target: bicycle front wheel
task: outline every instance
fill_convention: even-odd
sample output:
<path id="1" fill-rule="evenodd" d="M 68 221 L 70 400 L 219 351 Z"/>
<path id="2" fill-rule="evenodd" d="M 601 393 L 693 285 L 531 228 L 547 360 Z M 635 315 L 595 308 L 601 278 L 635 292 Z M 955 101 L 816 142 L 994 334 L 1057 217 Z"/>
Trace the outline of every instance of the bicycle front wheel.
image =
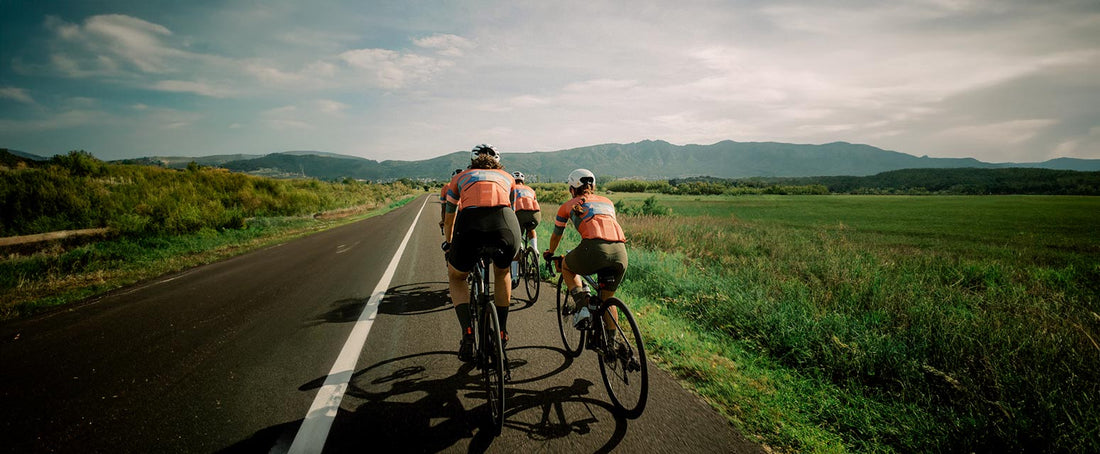
<path id="1" fill-rule="evenodd" d="M 640 331 L 632 314 L 623 302 L 615 297 L 606 301 L 607 311 L 617 310 L 615 342 L 603 353 L 599 362 L 603 380 L 613 405 L 626 417 L 633 419 L 641 415 L 646 404 L 648 392 L 648 378 L 647 361 Z"/>
<path id="2" fill-rule="evenodd" d="M 568 287 L 560 275 L 557 283 L 556 312 L 558 322 L 560 335 L 562 340 L 564 349 L 567 355 L 574 358 L 579 356 L 583 349 L 585 335 L 585 331 L 576 329 L 572 325 L 572 312 L 568 309 L 571 305 Z"/>
<path id="3" fill-rule="evenodd" d="M 500 433 L 503 427 L 505 404 L 504 381 L 504 355 L 502 343 L 502 334 L 496 309 L 491 300 L 484 303 L 482 311 L 480 337 L 481 352 L 483 363 L 482 369 L 491 430 L 496 434 Z"/>
<path id="4" fill-rule="evenodd" d="M 528 248 L 524 254 L 521 262 L 522 272 L 525 282 L 526 291 L 529 298 L 529 302 L 533 304 L 537 301 L 541 286 L 541 277 L 538 259 L 539 254 L 534 249 Z"/>

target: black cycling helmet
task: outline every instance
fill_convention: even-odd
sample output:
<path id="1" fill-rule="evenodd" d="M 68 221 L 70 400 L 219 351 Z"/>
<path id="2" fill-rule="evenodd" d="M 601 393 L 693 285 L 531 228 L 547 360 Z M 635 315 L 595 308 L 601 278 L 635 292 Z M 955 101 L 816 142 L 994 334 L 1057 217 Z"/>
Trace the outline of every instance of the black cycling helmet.
<path id="1" fill-rule="evenodd" d="M 452 177 L 462 172 L 464 170 L 462 169 L 455 169 L 452 173 L 451 175 Z"/>

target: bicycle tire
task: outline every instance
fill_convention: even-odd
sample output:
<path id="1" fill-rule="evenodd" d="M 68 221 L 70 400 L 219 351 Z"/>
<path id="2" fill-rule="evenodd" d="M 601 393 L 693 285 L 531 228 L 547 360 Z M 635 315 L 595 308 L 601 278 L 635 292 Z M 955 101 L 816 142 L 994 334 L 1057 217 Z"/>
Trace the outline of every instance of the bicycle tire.
<path id="1" fill-rule="evenodd" d="M 557 283 L 556 312 L 558 321 L 559 331 L 565 352 L 568 357 L 575 358 L 579 356 L 583 350 L 586 333 L 584 330 L 578 330 L 572 326 L 572 312 L 568 311 L 569 303 L 570 298 L 568 288 L 560 275 Z"/>
<path id="2" fill-rule="evenodd" d="M 536 303 L 539 296 L 541 285 L 541 277 L 538 260 L 538 254 L 534 249 L 528 248 L 521 258 L 522 273 L 526 289 L 530 304 Z"/>
<path id="3" fill-rule="evenodd" d="M 495 306 L 488 301 L 482 312 L 482 329 L 481 333 L 485 365 L 482 369 L 486 395 L 486 403 L 489 417 L 490 427 L 494 434 L 500 435 L 503 427 L 505 407 L 505 401 L 504 356 L 499 321 Z"/>
<path id="4" fill-rule="evenodd" d="M 645 351 L 640 331 L 632 314 L 623 302 L 616 298 L 610 298 L 605 305 L 605 310 L 609 310 L 613 307 L 618 311 L 616 343 L 625 347 L 617 347 L 613 355 L 609 357 L 602 356 L 599 362 L 602 377 L 609 396 L 616 409 L 626 418 L 633 419 L 641 415 L 646 405 L 648 394 L 648 372 Z"/>

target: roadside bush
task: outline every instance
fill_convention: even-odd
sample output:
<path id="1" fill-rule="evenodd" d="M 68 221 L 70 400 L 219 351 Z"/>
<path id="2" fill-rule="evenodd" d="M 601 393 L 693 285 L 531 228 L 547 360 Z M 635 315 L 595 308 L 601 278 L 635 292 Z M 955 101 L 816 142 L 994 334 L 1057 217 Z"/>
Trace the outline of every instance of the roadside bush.
<path id="1" fill-rule="evenodd" d="M 656 196 L 650 196 L 639 206 L 635 207 L 628 204 L 625 200 L 621 200 L 615 203 L 616 215 L 635 216 L 664 216 L 672 214 L 671 208 L 665 207 L 658 204 Z"/>
<path id="2" fill-rule="evenodd" d="M 26 235 L 61 230 L 109 227 L 124 235 L 180 234 L 194 232 L 203 228 L 224 229 L 244 228 L 247 218 L 269 216 L 305 216 L 320 212 L 357 206 L 376 206 L 413 190 L 403 183 L 365 184 L 356 182 L 328 183 L 315 180 L 274 180 L 193 165 L 182 171 L 149 166 L 109 164 L 97 160 L 86 152 L 79 151 L 55 157 L 45 166 L 0 170 L 0 236 Z"/>
<path id="3" fill-rule="evenodd" d="M 567 184 L 563 183 L 532 183 L 529 186 L 536 191 L 537 198 L 544 213 L 550 210 L 556 210 L 557 206 L 569 199 L 569 193 Z"/>

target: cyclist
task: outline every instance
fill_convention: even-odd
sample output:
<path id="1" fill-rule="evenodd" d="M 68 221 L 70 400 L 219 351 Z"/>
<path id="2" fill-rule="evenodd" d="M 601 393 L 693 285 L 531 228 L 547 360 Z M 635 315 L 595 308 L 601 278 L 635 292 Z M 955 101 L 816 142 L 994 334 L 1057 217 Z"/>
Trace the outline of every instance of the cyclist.
<path id="1" fill-rule="evenodd" d="M 443 249 L 448 262 L 449 289 L 462 332 L 459 354 L 460 361 L 472 361 L 474 336 L 470 322 L 473 315 L 469 310 L 470 295 L 466 280 L 477 259 L 476 254 L 479 247 L 490 246 L 500 248 L 493 257 L 494 301 L 499 319 L 503 341 L 507 342 L 507 318 L 511 295 L 509 262 L 516 255 L 520 242 L 518 221 L 508 198 L 515 185 L 513 176 L 504 171 L 500 161 L 500 155 L 491 145 L 482 144 L 473 148 L 471 164 L 468 169 L 452 177 L 447 196 Z"/>
<path id="2" fill-rule="evenodd" d="M 441 217 L 439 222 L 439 226 L 442 234 L 443 233 L 444 223 L 446 212 L 446 194 L 450 186 L 450 179 L 448 182 L 444 184 L 441 190 L 440 197 L 441 213 Z M 451 173 L 451 178 L 464 170 L 462 169 L 456 169 Z"/>
<path id="3" fill-rule="evenodd" d="M 537 251 L 537 238 L 535 229 L 540 221 L 540 207 L 534 190 L 528 186 L 524 184 L 525 176 L 522 172 L 517 171 L 512 174 L 515 182 L 515 189 L 511 192 L 512 205 L 516 213 L 517 218 L 522 230 L 521 234 L 530 239 L 532 248 Z M 519 280 L 518 265 L 519 253 L 511 264 L 512 286 L 513 290 L 518 286 Z"/>
<path id="4" fill-rule="evenodd" d="M 568 221 L 572 221 L 582 238 L 579 244 L 564 257 L 561 272 L 575 303 L 574 326 L 578 328 L 586 327 L 591 317 L 588 307 L 588 293 L 583 288 L 579 275 L 589 275 L 605 268 L 613 268 L 615 279 L 600 290 L 599 297 L 604 300 L 613 296 L 628 264 L 623 230 L 616 220 L 613 201 L 595 194 L 595 175 L 587 169 L 576 169 L 569 174 L 567 181 L 572 198 L 561 205 L 556 213 L 555 224 L 548 248 L 543 254 L 548 261 L 558 246 Z M 614 321 L 617 314 L 605 314 L 605 326 L 610 332 L 615 329 Z M 614 339 L 614 334 L 610 334 L 607 339 Z"/>

